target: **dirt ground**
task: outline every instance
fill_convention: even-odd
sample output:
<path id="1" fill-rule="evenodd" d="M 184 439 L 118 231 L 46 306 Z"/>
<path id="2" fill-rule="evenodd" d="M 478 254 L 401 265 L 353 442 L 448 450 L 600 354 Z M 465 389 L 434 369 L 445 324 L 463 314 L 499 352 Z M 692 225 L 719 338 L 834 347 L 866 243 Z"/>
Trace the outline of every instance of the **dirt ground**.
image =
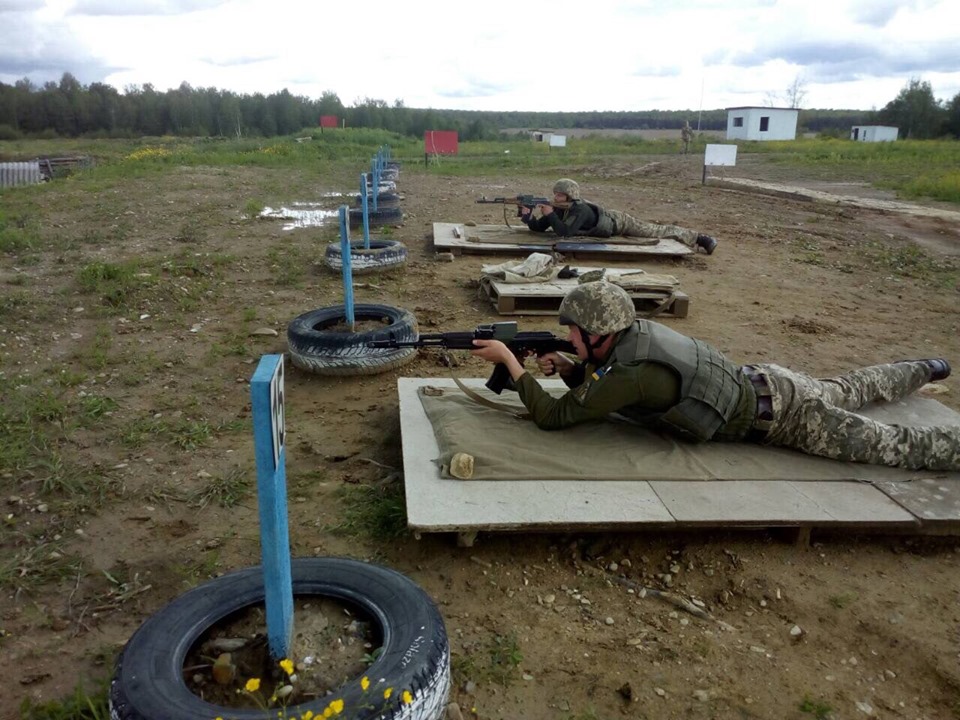
<path id="1" fill-rule="evenodd" d="M 473 548 L 459 548 L 448 534 L 380 542 L 360 533 L 331 530 L 346 517 L 343 487 L 394 483 L 402 465 L 396 382 L 398 376 L 447 376 L 435 355 L 424 352 L 409 366 L 382 375 L 333 379 L 287 369 L 286 417 L 291 539 L 295 555 L 343 555 L 381 562 L 409 575 L 437 600 L 450 636 L 455 684 L 451 696 L 468 718 L 653 719 L 960 718 L 960 539 L 816 534 L 808 547 L 775 530 L 573 535 L 482 534 Z M 0 600 L 0 717 L 15 717 L 21 699 L 50 700 L 109 675 L 115 653 L 146 617 L 182 592 L 216 574 L 260 562 L 248 382 L 261 353 L 284 353 L 286 322 L 309 309 L 341 302 L 340 278 L 318 266 L 330 230 L 283 230 L 281 221 L 245 219 L 244 204 L 252 197 L 276 207 L 354 186 L 349 174 L 321 182 L 290 172 L 237 168 L 187 168 L 93 188 L 70 182 L 44 195 L 37 212 L 45 248 L 28 263 L 14 256 L 0 258 L 2 293 L 27 293 L 28 300 L 0 317 L 0 369 L 6 379 L 75 372 L 79 381 L 59 386 L 64 403 L 105 395 L 117 404 L 99 422 L 64 431 L 60 448 L 64 459 L 109 481 L 109 492 L 98 507 L 40 493 L 36 472 L 3 478 L 4 556 L 51 543 L 76 564 L 69 576 L 15 593 L 9 581 Z M 715 255 L 639 262 L 650 271 L 675 274 L 691 300 L 689 317 L 664 322 L 714 344 L 736 361 L 771 361 L 822 375 L 897 358 L 948 357 L 960 368 L 960 228 L 955 222 L 761 196 L 702 186 L 699 159 L 691 155 L 600 161 L 539 174 L 509 170 L 498 176 L 459 178 L 438 167 L 404 167 L 399 180 L 406 220 L 390 234 L 409 246 L 409 262 L 400 272 L 358 278 L 357 299 L 413 310 L 423 331 L 466 329 L 498 318 L 477 292 L 480 264 L 503 261 L 494 256 L 464 256 L 451 263 L 436 260 L 429 238 L 433 221 L 499 223 L 500 208 L 474 204 L 479 196 L 548 192 L 556 176 L 576 177 L 586 197 L 646 219 L 698 228 L 721 241 Z M 141 261 L 159 284 L 120 312 L 105 309 L 99 296 L 77 286 L 78 269 L 91 262 Z M 746 157 L 730 175 L 882 195 L 848 178 L 800 175 L 760 158 Z M 608 569 L 637 583 L 671 590 L 702 603 L 728 629 L 606 581 Z M 159 431 L 130 435 L 150 419 L 203 421 L 213 432 L 195 444 Z M 249 492 L 236 506 L 224 507 L 204 489 L 246 474 Z M 464 355 L 456 372 L 463 377 L 485 376 L 488 368 Z M 960 411 L 960 382 L 952 377 L 939 400 Z M 521 328 L 559 330 L 552 318 L 520 318 Z M 251 334 L 268 327 L 279 335 Z"/>

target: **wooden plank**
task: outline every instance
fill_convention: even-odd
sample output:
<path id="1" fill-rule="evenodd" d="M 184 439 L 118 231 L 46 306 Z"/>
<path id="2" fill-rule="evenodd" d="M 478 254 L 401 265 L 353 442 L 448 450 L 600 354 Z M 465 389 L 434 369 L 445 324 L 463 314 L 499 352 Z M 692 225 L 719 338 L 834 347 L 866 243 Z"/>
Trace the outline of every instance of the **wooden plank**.
<path id="1" fill-rule="evenodd" d="M 663 239 L 654 245 L 640 245 L 618 244 L 614 237 L 605 242 L 590 242 L 586 238 L 567 240 L 536 234 L 524 228 L 513 229 L 494 225 L 466 226 L 460 223 L 433 223 L 433 241 L 436 251 L 449 251 L 455 254 L 489 254 L 493 253 L 514 254 L 524 254 L 554 250 L 567 256 L 579 258 L 598 258 L 652 256 L 683 256 L 693 254 L 694 250 L 676 240 Z"/>

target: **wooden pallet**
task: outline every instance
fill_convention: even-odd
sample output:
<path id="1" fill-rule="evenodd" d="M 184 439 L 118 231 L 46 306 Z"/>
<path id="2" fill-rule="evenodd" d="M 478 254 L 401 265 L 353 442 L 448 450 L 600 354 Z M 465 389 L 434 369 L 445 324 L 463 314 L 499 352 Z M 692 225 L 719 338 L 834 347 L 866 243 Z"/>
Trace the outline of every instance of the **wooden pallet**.
<path id="1" fill-rule="evenodd" d="M 488 278 L 481 278 L 480 288 L 500 315 L 557 315 L 563 298 L 579 284 L 576 278 L 555 280 L 550 282 L 522 284 L 501 282 Z M 640 291 L 628 291 L 639 315 L 645 317 L 664 317 L 683 318 L 688 316 L 690 299 L 686 293 L 678 290 L 670 291 L 651 288 Z M 592 268 L 577 268 L 584 272 Z"/>

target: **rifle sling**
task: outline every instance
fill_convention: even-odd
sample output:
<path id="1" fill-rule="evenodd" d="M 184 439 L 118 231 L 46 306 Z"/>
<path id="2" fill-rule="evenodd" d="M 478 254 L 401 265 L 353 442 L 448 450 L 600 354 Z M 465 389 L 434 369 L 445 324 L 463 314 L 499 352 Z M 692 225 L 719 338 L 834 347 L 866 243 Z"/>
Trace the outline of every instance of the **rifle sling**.
<path id="1" fill-rule="evenodd" d="M 525 411 L 518 411 L 515 406 L 510 405 L 493 401 L 480 395 L 466 386 L 455 376 L 451 369 L 451 376 L 458 387 L 465 395 L 475 402 L 479 404 L 494 410 L 510 414 L 518 419 L 525 420 L 531 419 L 530 413 Z"/>

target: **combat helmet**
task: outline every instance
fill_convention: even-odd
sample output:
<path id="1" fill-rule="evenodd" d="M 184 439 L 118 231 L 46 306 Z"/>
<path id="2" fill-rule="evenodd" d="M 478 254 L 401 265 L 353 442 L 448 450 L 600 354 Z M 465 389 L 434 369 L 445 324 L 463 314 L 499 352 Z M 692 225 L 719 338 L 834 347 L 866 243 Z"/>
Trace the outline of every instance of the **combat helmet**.
<path id="1" fill-rule="evenodd" d="M 571 179 L 565 178 L 560 178 L 554 185 L 552 191 L 555 193 L 564 193 L 572 200 L 579 200 L 581 199 L 579 186 L 577 182 Z"/>
<path id="2" fill-rule="evenodd" d="M 564 297 L 559 309 L 560 325 L 576 325 L 588 333 L 601 336 L 616 333 L 629 327 L 636 320 L 636 311 L 632 300 L 623 287 L 601 280 L 580 284 Z"/>

